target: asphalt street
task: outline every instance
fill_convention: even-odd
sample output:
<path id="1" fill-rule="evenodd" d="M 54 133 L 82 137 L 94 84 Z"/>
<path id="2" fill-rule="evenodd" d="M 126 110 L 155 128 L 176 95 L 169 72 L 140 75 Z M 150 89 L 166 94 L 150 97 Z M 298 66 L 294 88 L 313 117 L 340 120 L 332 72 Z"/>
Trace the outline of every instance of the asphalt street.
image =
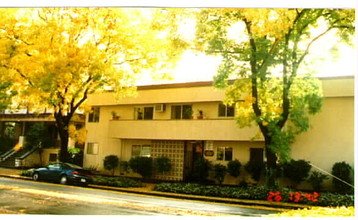
<path id="1" fill-rule="evenodd" d="M 5 209 L 8 213 L 21 214 L 49 214 L 58 215 L 62 214 L 69 215 L 128 215 L 151 216 L 156 215 L 185 216 L 191 215 L 198 216 L 250 216 L 259 217 L 274 213 L 275 211 L 240 207 L 239 205 L 217 203 L 158 197 L 146 195 L 142 195 L 81 187 L 63 185 L 41 182 L 4 178 L 0 178 L 0 212 Z"/>

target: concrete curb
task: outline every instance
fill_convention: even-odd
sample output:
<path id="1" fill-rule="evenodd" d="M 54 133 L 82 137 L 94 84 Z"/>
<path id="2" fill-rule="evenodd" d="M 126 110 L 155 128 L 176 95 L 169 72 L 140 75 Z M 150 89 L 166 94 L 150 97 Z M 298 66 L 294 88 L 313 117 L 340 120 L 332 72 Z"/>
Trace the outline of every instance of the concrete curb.
<path id="1" fill-rule="evenodd" d="M 222 203 L 238 205 L 245 207 L 269 210 L 280 211 L 285 211 L 294 209 L 298 209 L 309 208 L 313 206 L 299 204 L 295 204 L 280 202 L 272 202 L 260 200 L 254 200 L 236 199 L 215 197 L 203 196 L 184 194 L 166 193 L 168 192 L 150 191 L 144 190 L 141 188 L 123 188 L 117 187 L 105 186 L 90 184 L 88 187 L 96 189 L 111 190 L 120 192 L 140 194 L 145 195 L 165 197 L 172 198 L 193 200 L 197 200 L 201 201 Z M 29 177 L 25 177 L 17 175 L 10 175 L 0 174 L 0 177 L 19 179 L 26 180 L 33 180 Z"/>

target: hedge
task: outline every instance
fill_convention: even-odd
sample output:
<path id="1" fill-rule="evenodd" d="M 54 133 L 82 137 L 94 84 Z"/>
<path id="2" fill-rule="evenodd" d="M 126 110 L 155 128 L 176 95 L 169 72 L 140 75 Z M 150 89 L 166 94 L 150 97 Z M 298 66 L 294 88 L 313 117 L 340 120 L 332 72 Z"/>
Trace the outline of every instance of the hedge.
<path id="1" fill-rule="evenodd" d="M 188 194 L 217 197 L 242 199 L 261 200 L 296 203 L 303 204 L 323 206 L 354 206 L 354 197 L 350 195 L 344 195 L 326 192 L 322 193 L 312 193 L 293 191 L 287 188 L 280 188 L 275 190 L 271 190 L 264 185 L 247 187 L 231 186 L 203 185 L 195 183 L 159 183 L 154 188 L 155 191 L 168 192 L 182 194 Z"/>
<path id="2" fill-rule="evenodd" d="M 142 185 L 142 183 L 140 181 L 129 178 L 121 177 L 112 177 L 97 175 L 96 174 L 93 178 L 93 184 L 100 185 L 108 186 L 121 187 L 141 187 Z"/>

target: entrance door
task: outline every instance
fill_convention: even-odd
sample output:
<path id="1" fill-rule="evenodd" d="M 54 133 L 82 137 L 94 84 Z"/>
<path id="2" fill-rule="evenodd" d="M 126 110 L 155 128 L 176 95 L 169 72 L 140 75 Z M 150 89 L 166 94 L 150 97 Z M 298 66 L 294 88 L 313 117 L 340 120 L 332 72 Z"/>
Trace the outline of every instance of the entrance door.
<path id="1" fill-rule="evenodd" d="M 184 180 L 190 180 L 192 173 L 195 161 L 203 157 L 204 146 L 202 141 L 186 141 L 185 143 L 184 166 Z"/>
<path id="2" fill-rule="evenodd" d="M 264 153 L 263 148 L 250 148 L 250 161 L 258 162 L 263 163 L 263 155 Z"/>

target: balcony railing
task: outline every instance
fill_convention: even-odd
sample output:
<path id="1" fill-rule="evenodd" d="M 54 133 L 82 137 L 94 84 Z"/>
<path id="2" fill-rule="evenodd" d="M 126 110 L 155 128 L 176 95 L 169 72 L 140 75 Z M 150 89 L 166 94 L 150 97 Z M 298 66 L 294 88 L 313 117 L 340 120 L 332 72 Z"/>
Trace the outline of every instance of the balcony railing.
<path id="1" fill-rule="evenodd" d="M 152 139 L 175 140 L 213 140 L 236 141 L 240 140 L 244 141 L 251 140 L 259 131 L 257 127 L 245 128 L 239 128 L 234 119 L 204 119 L 200 120 L 114 120 L 109 122 L 109 135 L 111 138 L 134 139 Z"/>

